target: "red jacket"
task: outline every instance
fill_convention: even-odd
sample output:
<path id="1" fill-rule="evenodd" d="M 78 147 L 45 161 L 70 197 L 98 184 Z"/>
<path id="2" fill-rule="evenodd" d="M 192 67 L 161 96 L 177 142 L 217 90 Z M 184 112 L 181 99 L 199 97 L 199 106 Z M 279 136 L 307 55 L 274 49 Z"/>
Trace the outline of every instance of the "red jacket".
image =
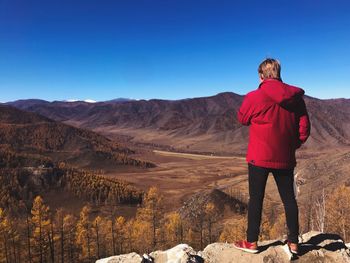
<path id="1" fill-rule="evenodd" d="M 269 168 L 283 169 L 292 168 L 296 166 L 295 152 L 307 139 L 310 133 L 310 123 L 304 100 L 303 101 L 304 90 L 284 83 L 275 79 L 266 79 L 260 84 L 258 89 L 251 92 L 246 95 L 240 108 L 237 113 L 238 121 L 244 125 L 250 125 L 248 150 L 246 160 L 254 165 Z"/>

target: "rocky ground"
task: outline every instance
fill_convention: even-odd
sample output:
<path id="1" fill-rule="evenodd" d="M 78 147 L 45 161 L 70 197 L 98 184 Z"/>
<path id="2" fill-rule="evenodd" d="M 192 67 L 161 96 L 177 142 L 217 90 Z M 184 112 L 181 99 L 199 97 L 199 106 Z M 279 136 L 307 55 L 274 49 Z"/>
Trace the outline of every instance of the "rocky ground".
<path id="1" fill-rule="evenodd" d="M 180 244 L 172 248 L 165 251 L 154 251 L 149 254 L 139 255 L 135 252 L 97 260 L 96 263 L 188 263 L 232 263 L 236 262 L 245 263 L 259 262 L 280 263 L 293 261 L 298 262 L 335 262 L 339 263 L 346 262 L 350 262 L 350 250 L 339 235 L 316 232 L 309 232 L 304 234 L 300 238 L 300 251 L 298 256 L 294 256 L 290 253 L 286 244 L 281 240 L 274 240 L 259 242 L 259 253 L 255 254 L 247 253 L 236 249 L 229 243 L 214 243 L 209 245 L 202 251 L 197 252 L 192 248 L 186 244 Z"/>

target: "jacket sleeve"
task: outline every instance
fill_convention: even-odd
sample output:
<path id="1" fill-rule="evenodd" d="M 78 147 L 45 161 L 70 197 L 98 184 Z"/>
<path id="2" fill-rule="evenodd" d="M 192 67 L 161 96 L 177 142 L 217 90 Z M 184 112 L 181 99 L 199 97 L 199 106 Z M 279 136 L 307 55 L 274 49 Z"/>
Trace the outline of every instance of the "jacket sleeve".
<path id="1" fill-rule="evenodd" d="M 253 117 L 254 109 L 253 105 L 250 97 L 248 93 L 244 98 L 242 104 L 237 112 L 237 120 L 242 124 L 247 126 L 250 125 L 252 117 Z"/>
<path id="2" fill-rule="evenodd" d="M 305 143 L 308 138 L 310 134 L 311 127 L 309 118 L 305 103 L 303 99 L 301 97 L 299 116 L 299 139 L 301 144 Z"/>

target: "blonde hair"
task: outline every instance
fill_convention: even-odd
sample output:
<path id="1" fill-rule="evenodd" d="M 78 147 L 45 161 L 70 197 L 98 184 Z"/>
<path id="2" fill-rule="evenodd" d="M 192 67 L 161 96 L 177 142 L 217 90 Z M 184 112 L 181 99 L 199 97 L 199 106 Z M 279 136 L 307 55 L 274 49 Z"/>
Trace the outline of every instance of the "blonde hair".
<path id="1" fill-rule="evenodd" d="M 281 66 L 278 60 L 271 58 L 267 58 L 260 64 L 258 68 L 258 72 L 263 79 L 281 79 L 280 75 L 281 67 Z"/>

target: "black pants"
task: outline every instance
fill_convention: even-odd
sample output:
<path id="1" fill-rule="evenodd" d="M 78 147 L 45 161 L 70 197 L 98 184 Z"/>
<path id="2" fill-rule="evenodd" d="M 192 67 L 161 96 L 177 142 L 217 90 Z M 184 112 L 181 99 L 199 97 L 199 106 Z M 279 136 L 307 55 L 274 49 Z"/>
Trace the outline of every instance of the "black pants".
<path id="1" fill-rule="evenodd" d="M 298 208 L 293 188 L 294 180 L 293 169 L 276 169 L 259 167 L 248 163 L 249 179 L 249 194 L 248 217 L 247 240 L 249 242 L 253 242 L 257 241 L 259 236 L 263 202 L 266 184 L 269 172 L 272 172 L 273 175 L 278 188 L 279 193 L 283 203 L 285 212 L 288 230 L 288 240 L 294 243 L 298 242 L 299 229 L 298 212 Z"/>

